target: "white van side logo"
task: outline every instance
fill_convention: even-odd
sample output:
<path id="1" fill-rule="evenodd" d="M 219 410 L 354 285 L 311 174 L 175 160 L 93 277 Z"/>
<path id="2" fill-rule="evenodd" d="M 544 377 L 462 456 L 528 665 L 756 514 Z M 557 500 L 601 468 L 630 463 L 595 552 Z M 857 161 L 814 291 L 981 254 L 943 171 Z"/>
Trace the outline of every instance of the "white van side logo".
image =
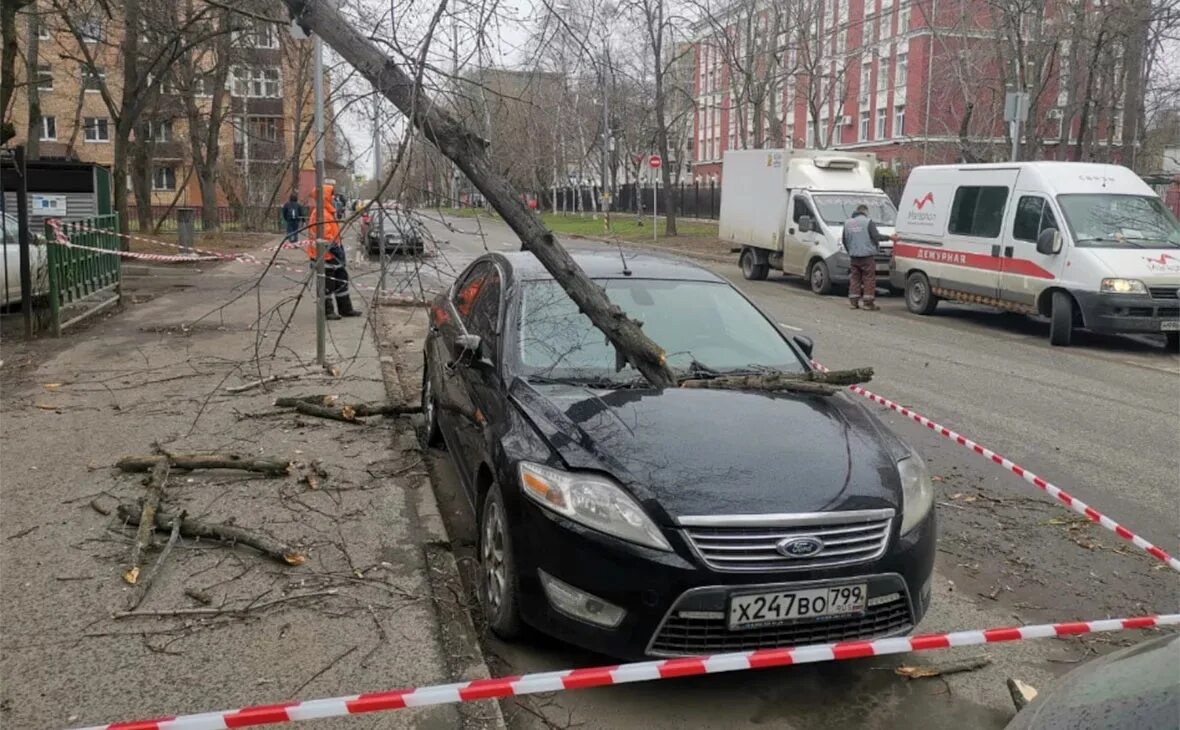
<path id="1" fill-rule="evenodd" d="M 913 205 L 911 210 L 907 211 L 906 219 L 908 223 L 917 226 L 933 226 L 937 217 L 933 211 L 927 212 L 922 211 L 929 203 L 932 207 L 935 201 L 933 192 L 926 192 L 924 196 L 912 199 Z"/>
<path id="2" fill-rule="evenodd" d="M 1162 253 L 1158 256 L 1143 256 L 1149 271 L 1156 272 L 1180 272 L 1180 259 L 1168 253 Z"/>

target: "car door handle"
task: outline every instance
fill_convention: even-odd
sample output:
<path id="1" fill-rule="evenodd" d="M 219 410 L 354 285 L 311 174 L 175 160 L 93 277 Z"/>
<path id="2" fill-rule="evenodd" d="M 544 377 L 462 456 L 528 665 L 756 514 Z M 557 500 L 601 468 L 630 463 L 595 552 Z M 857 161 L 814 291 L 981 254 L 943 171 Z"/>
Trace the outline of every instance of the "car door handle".
<path id="1" fill-rule="evenodd" d="M 993 245 L 991 248 L 991 257 L 1000 257 L 1000 245 Z"/>
<path id="2" fill-rule="evenodd" d="M 1004 250 L 1004 256 L 1011 258 L 1014 256 L 1014 246 L 1007 246 Z"/>

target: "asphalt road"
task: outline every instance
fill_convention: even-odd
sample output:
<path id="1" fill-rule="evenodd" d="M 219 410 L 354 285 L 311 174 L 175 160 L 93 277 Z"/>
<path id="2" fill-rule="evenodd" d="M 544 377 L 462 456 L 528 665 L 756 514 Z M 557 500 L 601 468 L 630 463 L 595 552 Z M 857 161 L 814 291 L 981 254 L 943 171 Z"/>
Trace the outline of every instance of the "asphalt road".
<path id="1" fill-rule="evenodd" d="M 735 263 L 702 264 L 733 281 L 788 331 L 815 339 L 817 359 L 834 368 L 872 365 L 877 371 L 871 389 L 957 430 L 1034 471 L 1170 551 L 1180 548 L 1180 359 L 1153 339 L 1080 335 L 1076 347 L 1050 348 L 1044 321 L 942 303 L 935 317 L 909 315 L 901 298 L 881 297 L 882 312 L 851 311 L 840 297 L 817 297 L 799 280 L 777 276 L 762 282 L 743 281 Z M 939 485 L 940 541 L 934 605 L 920 630 L 937 631 L 1176 610 L 1179 581 L 1149 558 L 1043 498 L 1028 484 L 907 420 L 874 406 L 883 418 L 926 457 Z M 768 725 L 779 727 L 895 727 L 921 719 L 923 727 L 1002 727 L 1013 712 L 1003 682 L 1008 676 L 1043 685 L 1101 642 L 1030 642 L 957 655 L 987 653 L 994 663 L 980 671 L 915 682 L 898 678 L 892 670 L 900 664 L 941 663 L 957 657 L 947 653 L 815 666 L 563 694 L 506 710 L 519 727 L 563 726 L 572 721 L 596 727 L 643 726 L 654 728 Z M 387 284 L 439 288 L 483 250 L 517 250 L 520 244 L 506 226 L 491 220 L 455 219 L 429 223 L 438 251 L 423 264 L 393 263 Z M 492 663 L 509 674 L 608 662 L 541 636 L 509 646 L 487 637 Z M 474 541 L 473 519 L 443 453 L 434 457 L 436 488 L 455 543 L 469 551 Z"/>

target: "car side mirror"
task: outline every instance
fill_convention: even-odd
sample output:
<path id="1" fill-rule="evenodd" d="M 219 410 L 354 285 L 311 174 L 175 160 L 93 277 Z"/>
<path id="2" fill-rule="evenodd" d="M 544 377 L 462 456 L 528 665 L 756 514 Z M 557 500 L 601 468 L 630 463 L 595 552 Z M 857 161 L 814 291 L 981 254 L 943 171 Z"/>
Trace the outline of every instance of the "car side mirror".
<path id="1" fill-rule="evenodd" d="M 814 223 L 811 217 L 807 215 L 800 216 L 798 223 L 799 232 L 811 232 L 814 228 Z"/>
<path id="2" fill-rule="evenodd" d="M 1036 248 L 1037 252 L 1043 255 L 1056 255 L 1061 251 L 1062 245 L 1060 232 L 1055 228 L 1045 228 L 1039 235 L 1036 244 Z"/>
<path id="3" fill-rule="evenodd" d="M 452 345 L 452 355 L 457 364 L 468 364 L 481 361 L 482 355 L 482 341 L 480 335 L 468 334 L 461 334 L 456 337 Z"/>
<path id="4" fill-rule="evenodd" d="M 792 338 L 796 344 L 808 358 L 812 357 L 814 346 L 814 341 L 809 337 L 802 335 L 797 335 Z"/>

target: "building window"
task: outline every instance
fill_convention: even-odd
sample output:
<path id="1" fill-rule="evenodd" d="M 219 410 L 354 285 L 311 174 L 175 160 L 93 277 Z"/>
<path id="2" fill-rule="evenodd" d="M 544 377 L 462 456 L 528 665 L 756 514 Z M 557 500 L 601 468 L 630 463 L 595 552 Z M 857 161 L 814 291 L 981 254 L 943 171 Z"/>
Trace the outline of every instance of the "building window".
<path id="1" fill-rule="evenodd" d="M 280 76 L 278 68 L 250 68 L 238 67 L 233 70 L 233 95 L 239 97 L 264 98 L 278 98 L 280 94 Z"/>
<path id="2" fill-rule="evenodd" d="M 88 92 L 100 92 L 105 84 L 106 74 L 105 70 L 101 68 L 97 68 L 93 69 L 86 64 L 82 69 L 83 88 Z"/>
<path id="3" fill-rule="evenodd" d="M 876 87 L 878 92 L 883 92 L 887 90 L 888 86 L 888 80 L 889 76 L 888 71 L 888 59 L 884 57 L 879 59 L 877 66 L 878 70 L 877 77 L 877 83 Z"/>
<path id="4" fill-rule="evenodd" d="M 101 42 L 104 38 L 104 32 L 101 19 L 94 17 L 85 17 L 77 23 L 77 32 L 82 38 L 84 42 L 91 43 Z"/>
<path id="5" fill-rule="evenodd" d="M 270 142 L 274 142 L 278 140 L 279 136 L 279 132 L 282 127 L 282 122 L 281 118 L 275 117 L 251 117 L 250 122 L 249 129 L 252 139 Z"/>
<path id="6" fill-rule="evenodd" d="M 891 5 L 883 9 L 880 17 L 881 27 L 881 35 L 882 39 L 888 38 L 893 36 L 892 25 L 893 10 Z"/>
<path id="7" fill-rule="evenodd" d="M 898 53 L 896 60 L 896 86 L 901 87 L 906 87 L 908 76 L 908 62 L 906 53 Z"/>
<path id="8" fill-rule="evenodd" d="M 258 19 L 251 19 L 251 25 L 248 29 L 235 33 L 236 39 L 244 45 L 248 47 L 263 49 L 275 49 L 279 48 L 278 37 L 274 24 Z"/>
<path id="9" fill-rule="evenodd" d="M 54 87 L 52 69 L 49 64 L 38 64 L 38 89 L 42 91 L 52 91 Z"/>
<path id="10" fill-rule="evenodd" d="M 861 65 L 860 84 L 860 99 L 862 102 L 868 99 L 871 81 L 871 64 L 868 60 Z"/>
<path id="11" fill-rule="evenodd" d="M 1004 209 L 1009 191 L 1006 186 L 961 186 L 956 191 L 951 210 L 948 230 L 950 234 L 990 238 L 998 237 L 1001 228 Z"/>
<path id="12" fill-rule="evenodd" d="M 85 140 L 91 142 L 106 142 L 110 141 L 110 137 L 109 122 L 108 118 L 88 117 L 84 119 L 84 132 Z"/>
<path id="13" fill-rule="evenodd" d="M 56 120 L 55 116 L 41 116 L 41 125 L 40 140 L 45 141 L 53 141 L 57 139 Z"/>
<path id="14" fill-rule="evenodd" d="M 907 4 L 906 6 L 900 7 L 898 11 L 898 20 L 897 35 L 905 35 L 909 32 L 911 9 Z"/>
<path id="15" fill-rule="evenodd" d="M 49 28 L 42 18 L 38 24 L 38 39 L 44 41 L 50 40 L 53 37 Z"/>
<path id="16" fill-rule="evenodd" d="M 858 140 L 863 142 L 869 140 L 870 124 L 870 113 L 867 111 L 860 112 Z"/>
<path id="17" fill-rule="evenodd" d="M 894 107 L 893 137 L 900 137 L 904 136 L 905 116 L 905 105 L 899 105 Z"/>
<path id="18" fill-rule="evenodd" d="M 883 108 L 879 108 L 876 113 L 876 128 L 875 139 L 886 139 L 887 110 Z"/>
<path id="19" fill-rule="evenodd" d="M 173 138 L 173 121 L 170 119 L 149 121 L 147 128 L 147 139 L 156 142 L 171 142 Z"/>
<path id="20" fill-rule="evenodd" d="M 174 191 L 176 188 L 176 180 L 175 167 L 171 166 L 162 166 L 153 168 L 153 177 L 152 184 L 153 190 L 160 191 Z"/>

